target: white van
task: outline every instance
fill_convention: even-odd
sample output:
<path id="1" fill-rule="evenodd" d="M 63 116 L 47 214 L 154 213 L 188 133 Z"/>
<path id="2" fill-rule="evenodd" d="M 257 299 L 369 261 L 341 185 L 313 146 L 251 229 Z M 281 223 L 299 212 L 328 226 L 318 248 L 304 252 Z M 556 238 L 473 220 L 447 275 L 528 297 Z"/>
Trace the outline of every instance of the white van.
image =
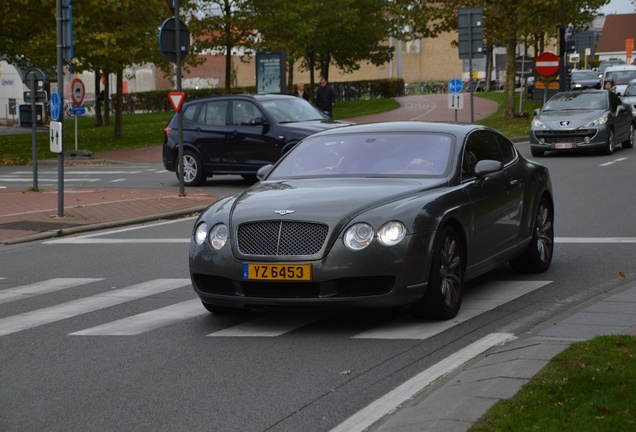
<path id="1" fill-rule="evenodd" d="M 636 65 L 619 65 L 615 66 L 611 66 L 606 68 L 603 76 L 603 81 L 602 86 L 608 80 L 612 80 L 614 84 L 614 88 L 617 94 L 622 95 L 629 82 L 633 79 L 636 79 Z"/>

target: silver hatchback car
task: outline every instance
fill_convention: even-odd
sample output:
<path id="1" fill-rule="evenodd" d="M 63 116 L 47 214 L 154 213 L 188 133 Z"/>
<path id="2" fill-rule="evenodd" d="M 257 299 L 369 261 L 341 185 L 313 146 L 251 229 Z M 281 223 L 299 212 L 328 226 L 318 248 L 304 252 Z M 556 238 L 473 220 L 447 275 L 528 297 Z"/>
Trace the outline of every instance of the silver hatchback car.
<path id="1" fill-rule="evenodd" d="M 593 90 L 589 91 L 575 91 L 558 93 L 547 102 L 542 109 L 535 110 L 535 116 L 531 124 L 530 139 L 531 151 L 533 156 L 541 156 L 547 151 L 600 150 L 607 154 L 613 154 L 616 143 L 621 143 L 623 148 L 632 148 L 634 144 L 634 123 L 632 109 L 619 98 L 614 92 L 607 90 Z"/>
<path id="2" fill-rule="evenodd" d="M 632 79 L 628 84 L 620 100 L 631 108 L 635 123 L 636 123 L 636 79 Z"/>

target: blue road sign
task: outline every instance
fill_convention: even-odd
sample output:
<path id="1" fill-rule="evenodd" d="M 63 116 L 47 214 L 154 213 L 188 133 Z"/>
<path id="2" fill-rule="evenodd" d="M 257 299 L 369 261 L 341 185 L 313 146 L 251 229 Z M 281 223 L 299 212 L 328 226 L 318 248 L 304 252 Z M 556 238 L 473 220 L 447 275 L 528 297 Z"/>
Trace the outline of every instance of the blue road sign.
<path id="1" fill-rule="evenodd" d="M 456 93 L 460 93 L 463 89 L 463 83 L 460 79 L 456 78 L 452 78 L 448 83 L 448 88 L 450 92 L 454 94 Z"/>
<path id="2" fill-rule="evenodd" d="M 85 106 L 73 106 L 71 109 L 72 116 L 73 115 L 75 116 L 80 115 L 84 115 L 86 112 Z"/>
<path id="3" fill-rule="evenodd" d="M 62 99 L 59 91 L 56 91 L 51 94 L 50 103 L 50 112 L 51 118 L 55 121 L 60 121 L 62 113 Z"/>

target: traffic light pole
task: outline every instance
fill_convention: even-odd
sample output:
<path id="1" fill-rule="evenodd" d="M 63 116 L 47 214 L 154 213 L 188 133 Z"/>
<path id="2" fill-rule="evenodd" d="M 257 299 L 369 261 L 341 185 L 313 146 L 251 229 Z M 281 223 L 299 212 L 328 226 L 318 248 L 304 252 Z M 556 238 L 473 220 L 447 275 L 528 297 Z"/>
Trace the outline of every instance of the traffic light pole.
<path id="1" fill-rule="evenodd" d="M 565 34 L 566 30 L 564 25 L 562 24 L 558 26 L 559 32 L 559 56 L 560 60 L 559 75 L 559 91 L 562 92 L 567 91 L 567 58 L 566 39 Z"/>

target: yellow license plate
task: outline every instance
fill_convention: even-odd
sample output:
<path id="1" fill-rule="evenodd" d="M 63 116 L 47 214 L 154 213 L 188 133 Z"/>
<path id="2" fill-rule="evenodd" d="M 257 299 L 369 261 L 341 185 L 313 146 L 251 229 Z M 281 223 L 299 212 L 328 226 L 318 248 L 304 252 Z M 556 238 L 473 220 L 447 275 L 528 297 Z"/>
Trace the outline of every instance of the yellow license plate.
<path id="1" fill-rule="evenodd" d="M 268 280 L 307 281 L 311 281 L 311 264 L 263 264 L 245 263 L 243 266 L 243 279 L 254 280 Z"/>

